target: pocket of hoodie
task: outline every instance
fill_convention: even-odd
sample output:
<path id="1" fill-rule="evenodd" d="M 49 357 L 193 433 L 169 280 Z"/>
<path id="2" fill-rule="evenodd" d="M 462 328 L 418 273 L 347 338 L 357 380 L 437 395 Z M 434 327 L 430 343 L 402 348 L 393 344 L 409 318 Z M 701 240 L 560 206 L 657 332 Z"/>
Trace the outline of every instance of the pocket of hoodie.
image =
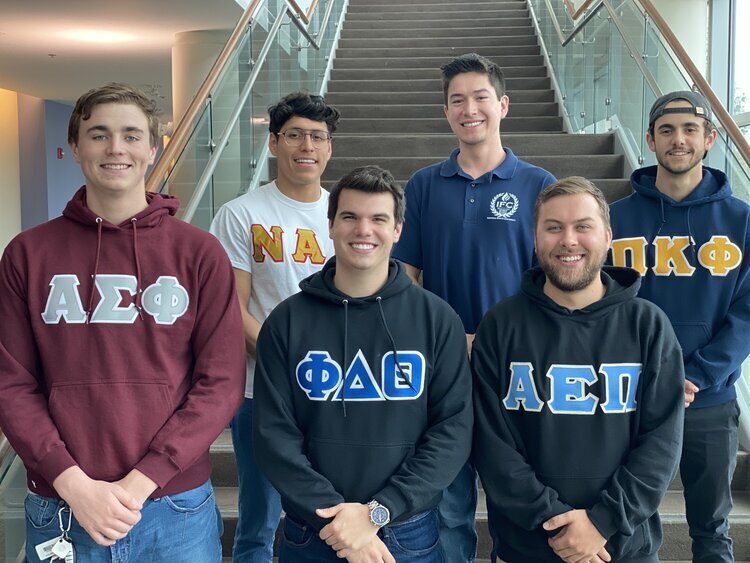
<path id="1" fill-rule="evenodd" d="M 348 500 L 354 501 L 373 494 L 384 487 L 390 477 L 414 451 L 414 443 L 366 444 L 315 438 L 311 438 L 308 447 L 307 456 L 314 468 L 328 479 L 342 496 Z"/>
<path id="2" fill-rule="evenodd" d="M 119 479 L 137 463 L 145 454 L 151 441 L 171 414 L 168 384 L 159 382 L 120 382 L 72 383 L 53 385 L 49 398 L 49 411 L 68 450 L 82 469 L 93 478 L 108 480 Z"/>
<path id="3" fill-rule="evenodd" d="M 711 340 L 711 332 L 706 324 L 701 322 L 673 322 L 672 324 L 676 335 L 683 351 L 683 355 L 688 362 L 691 355 L 698 349 L 706 345 Z"/>

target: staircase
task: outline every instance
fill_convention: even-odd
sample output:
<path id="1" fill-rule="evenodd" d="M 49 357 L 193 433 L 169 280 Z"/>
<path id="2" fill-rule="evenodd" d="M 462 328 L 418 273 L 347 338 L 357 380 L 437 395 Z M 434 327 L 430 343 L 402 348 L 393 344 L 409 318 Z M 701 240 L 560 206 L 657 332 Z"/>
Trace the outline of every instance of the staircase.
<path id="1" fill-rule="evenodd" d="M 504 71 L 511 109 L 501 125 L 503 143 L 522 159 L 547 169 L 558 178 L 578 174 L 593 180 L 611 202 L 631 193 L 623 156 L 614 153 L 616 141 L 614 133 L 591 135 L 567 134 L 525 0 L 468 1 L 454 0 L 350 0 L 326 99 L 341 111 L 342 118 L 334 138 L 333 153 L 322 182 L 328 190 L 338 179 L 357 166 L 377 164 L 391 171 L 404 184 L 416 170 L 447 158 L 457 144 L 441 108 L 444 104 L 439 67 L 458 55 L 475 51 L 495 61 Z M 225 555 L 230 554 L 236 514 L 236 485 L 230 439 L 227 432 L 214 444 L 214 481 L 225 521 Z M 666 540 L 660 554 L 663 561 L 690 560 L 690 547 L 679 480 L 675 481 L 661 508 Z M 734 485 L 736 490 L 732 529 L 737 560 L 750 560 L 750 497 L 747 493 L 750 465 L 744 452 L 739 455 Z M 478 558 L 488 558 L 491 548 L 483 493 L 481 489 L 476 523 L 479 536 Z M 275 161 L 271 161 L 270 174 L 275 175 Z"/>

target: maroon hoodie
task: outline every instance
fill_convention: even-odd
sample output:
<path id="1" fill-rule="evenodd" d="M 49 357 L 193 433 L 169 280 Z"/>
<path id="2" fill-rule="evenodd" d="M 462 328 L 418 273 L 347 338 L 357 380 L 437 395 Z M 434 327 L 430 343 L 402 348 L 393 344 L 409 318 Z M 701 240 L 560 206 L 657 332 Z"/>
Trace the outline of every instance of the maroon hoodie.
<path id="1" fill-rule="evenodd" d="M 159 485 L 153 497 L 185 491 L 206 482 L 210 474 L 209 448 L 243 400 L 245 355 L 241 318 L 231 265 L 215 237 L 174 217 L 179 202 L 170 196 L 147 194 L 148 208 L 118 226 L 99 218 L 87 207 L 85 186 L 70 200 L 62 216 L 18 235 L 5 249 L 0 266 L 0 426 L 27 467 L 29 490 L 45 496 L 57 496 L 51 482 L 69 466 L 77 465 L 91 478 L 115 482 L 135 467 Z"/>

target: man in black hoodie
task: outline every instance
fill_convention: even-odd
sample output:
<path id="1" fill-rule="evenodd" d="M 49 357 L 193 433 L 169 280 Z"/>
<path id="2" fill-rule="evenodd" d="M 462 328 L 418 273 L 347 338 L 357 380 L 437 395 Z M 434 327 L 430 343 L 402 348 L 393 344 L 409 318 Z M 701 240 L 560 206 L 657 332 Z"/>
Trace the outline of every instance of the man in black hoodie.
<path id="1" fill-rule="evenodd" d="M 430 563 L 443 561 L 435 509 L 443 491 L 469 457 L 472 424 L 471 379 L 462 322 L 452 309 L 438 297 L 412 284 L 402 265 L 390 259 L 391 248 L 400 235 L 404 212 L 404 192 L 387 171 L 373 166 L 358 168 L 340 180 L 330 193 L 328 217 L 335 255 L 320 272 L 300 282 L 301 292 L 282 302 L 267 319 L 259 334 L 255 389 L 257 407 L 253 414 L 254 444 L 258 464 L 280 493 L 286 516 L 280 554 L 280 562 L 329 561 L 404 561 Z"/>
<path id="2" fill-rule="evenodd" d="M 535 207 L 535 248 L 540 266 L 525 272 L 520 293 L 494 306 L 479 326 L 473 349 L 475 419 L 474 458 L 486 492 L 494 559 L 499 557 L 511 563 L 538 562 L 602 563 L 611 561 L 635 563 L 657 562 L 662 533 L 657 509 L 677 468 L 682 435 L 684 374 L 680 347 L 665 315 L 655 305 L 636 297 L 640 281 L 638 273 L 630 269 L 603 266 L 612 238 L 607 204 L 601 192 L 585 178 L 568 177 L 541 192 Z"/>

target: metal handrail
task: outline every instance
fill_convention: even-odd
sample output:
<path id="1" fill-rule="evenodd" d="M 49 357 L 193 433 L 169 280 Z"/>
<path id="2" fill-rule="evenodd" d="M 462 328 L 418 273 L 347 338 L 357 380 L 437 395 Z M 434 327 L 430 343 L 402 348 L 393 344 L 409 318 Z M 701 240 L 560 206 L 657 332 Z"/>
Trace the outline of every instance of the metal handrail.
<path id="1" fill-rule="evenodd" d="M 146 191 L 156 191 L 164 179 L 168 177 L 169 173 L 187 144 L 196 122 L 208 101 L 209 97 L 223 70 L 242 38 L 246 29 L 251 23 L 256 12 L 264 0 L 253 0 L 241 17 L 227 42 L 174 131 L 172 138 L 152 170 L 146 182 Z"/>
<path id="2" fill-rule="evenodd" d="M 640 4 L 648 17 L 652 20 L 659 31 L 692 81 L 694 86 L 708 101 L 717 120 L 736 147 L 745 163 L 750 167 L 750 145 L 743 135 L 733 118 L 729 114 L 700 71 L 689 56 L 664 19 L 649 0 L 634 0 Z M 655 78 L 646 65 L 641 54 L 637 50 L 630 40 L 616 11 L 609 0 L 598 0 L 591 8 L 588 0 L 583 6 L 589 9 L 584 18 L 573 28 L 565 39 L 561 41 L 561 45 L 566 46 L 585 27 L 602 6 L 606 8 L 635 62 L 648 82 L 655 95 L 659 97 L 662 93 Z M 544 0 L 555 27 L 559 38 L 561 37 L 560 26 L 549 0 Z"/>

